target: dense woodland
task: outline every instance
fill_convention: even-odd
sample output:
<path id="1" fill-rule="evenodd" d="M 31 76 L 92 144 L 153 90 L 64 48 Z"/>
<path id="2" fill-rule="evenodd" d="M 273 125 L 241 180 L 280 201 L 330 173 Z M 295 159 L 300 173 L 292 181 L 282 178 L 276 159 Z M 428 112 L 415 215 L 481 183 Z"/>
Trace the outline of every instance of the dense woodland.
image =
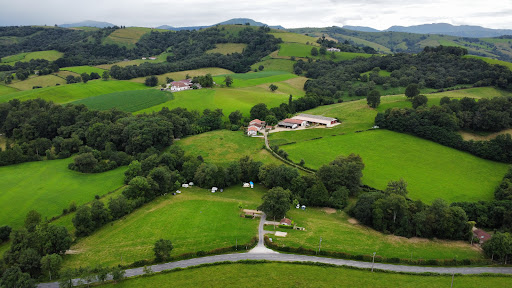
<path id="1" fill-rule="evenodd" d="M 306 77 L 314 79 L 307 81 L 304 88 L 308 92 L 337 99 L 346 94 L 350 96 L 365 96 L 378 85 L 382 85 L 384 90 L 394 87 L 405 87 L 414 82 L 422 88 L 444 89 L 458 85 L 475 86 L 494 86 L 504 89 L 512 90 L 512 71 L 506 67 L 498 65 L 491 65 L 479 59 L 463 58 L 467 51 L 462 48 L 440 46 L 436 48 L 427 47 L 420 53 L 416 55 L 406 54 L 398 54 L 355 59 L 338 63 L 330 61 L 298 61 L 294 66 L 296 73 L 305 73 Z M 391 72 L 390 76 L 379 76 L 380 69 Z M 369 71 L 374 71 L 369 76 L 361 74 Z"/>

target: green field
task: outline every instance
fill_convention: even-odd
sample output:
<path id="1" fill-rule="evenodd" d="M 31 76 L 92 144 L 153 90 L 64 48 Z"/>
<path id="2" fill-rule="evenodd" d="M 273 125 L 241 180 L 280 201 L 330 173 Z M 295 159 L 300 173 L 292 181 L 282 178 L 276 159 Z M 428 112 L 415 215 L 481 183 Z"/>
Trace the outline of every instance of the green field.
<path id="1" fill-rule="evenodd" d="M 174 247 L 171 255 L 179 255 L 184 253 L 211 250 L 217 248 L 230 246 L 249 242 L 253 237 L 257 236 L 257 228 L 259 220 L 240 218 L 239 202 L 246 208 L 255 209 L 259 204 L 263 190 L 258 184 L 255 189 L 246 189 L 239 187 L 232 187 L 214 194 L 205 189 L 195 188 L 182 189 L 182 194 L 175 196 L 169 194 L 161 197 L 145 205 L 124 218 L 103 227 L 88 237 L 81 239 L 70 248 L 79 254 L 64 256 L 64 267 L 93 266 L 99 264 L 112 266 L 119 264 L 128 264 L 138 260 L 154 258 L 152 249 L 156 240 L 162 238 L 171 240 Z"/>
<path id="2" fill-rule="evenodd" d="M 11 84 L 9 86 L 19 90 L 32 90 L 34 86 L 49 87 L 56 86 L 56 83 L 57 84 L 61 85 L 66 84 L 66 80 L 65 80 L 60 77 L 59 77 L 52 75 L 46 75 L 42 76 L 35 76 L 23 81 L 15 81 Z"/>
<path id="3" fill-rule="evenodd" d="M 189 70 L 177 72 L 173 72 L 160 75 L 156 75 L 159 80 L 159 84 L 163 84 L 166 83 L 166 78 L 168 77 L 177 81 L 185 79 L 187 74 L 190 77 L 203 76 L 207 74 L 211 74 L 212 76 L 228 74 L 234 73 L 229 70 L 221 68 L 211 67 L 213 68 L 202 68 L 193 70 Z M 140 83 L 144 83 L 146 77 L 135 78 L 129 81 Z"/>
<path id="4" fill-rule="evenodd" d="M 512 70 L 512 63 L 510 62 L 503 61 L 490 58 L 486 57 L 477 56 L 471 55 L 467 55 L 463 57 L 471 58 L 480 59 L 490 64 L 496 65 L 500 65 L 505 66 Z"/>
<path id="5" fill-rule="evenodd" d="M 17 228 L 23 225 L 24 218 L 29 211 L 35 209 L 45 217 L 50 218 L 61 214 L 63 208 L 67 208 L 71 202 L 75 201 L 78 205 L 92 200 L 95 195 L 103 195 L 123 185 L 124 173 L 125 168 L 120 168 L 108 172 L 96 174 L 85 174 L 69 170 L 67 165 L 72 161 L 72 157 L 67 159 L 47 161 L 32 162 L 0 167 L 0 183 L 2 183 L 2 192 L 0 196 L 0 225 L 10 225 Z"/>
<path id="6" fill-rule="evenodd" d="M 129 28 L 120 29 L 116 30 L 103 40 L 103 44 L 112 44 L 122 46 L 129 48 L 134 48 L 139 39 L 145 34 L 149 32 L 154 29 L 149 28 L 139 27 L 127 27 Z"/>
<path id="7" fill-rule="evenodd" d="M 64 71 L 68 71 L 73 72 L 79 74 L 85 73 L 90 74 L 93 72 L 97 73 L 101 76 L 104 71 L 106 71 L 106 70 L 95 67 L 87 66 L 76 66 L 72 67 L 68 67 L 62 68 L 60 70 Z"/>
<path id="8" fill-rule="evenodd" d="M 60 58 L 64 55 L 64 53 L 56 51 L 57 50 L 49 50 L 45 51 L 42 51 L 23 53 L 5 57 L 2 58 L 2 63 L 4 63 L 10 65 L 14 65 L 14 63 L 19 61 L 26 62 L 27 62 L 33 59 L 42 59 L 50 61 L 54 61 Z"/>
<path id="9" fill-rule="evenodd" d="M 246 87 L 257 86 L 263 84 L 269 84 L 284 81 L 298 77 L 297 75 L 289 73 L 282 71 L 261 71 L 261 72 L 230 74 L 229 76 L 233 78 L 233 83 L 230 88 L 241 88 Z M 214 81 L 218 84 L 222 84 L 224 80 L 226 75 L 223 75 L 214 77 Z M 304 87 L 300 87 L 301 89 Z"/>
<path id="10" fill-rule="evenodd" d="M 331 53 L 327 53 L 327 55 L 312 56 L 311 53 L 312 46 L 303 44 L 295 43 L 285 43 L 280 45 L 280 49 L 278 55 L 281 56 L 292 57 L 290 56 L 301 57 L 307 57 L 317 59 L 331 59 L 330 56 Z M 342 52 L 334 52 L 336 58 L 331 60 L 338 61 L 349 60 L 358 57 L 371 57 L 371 54 L 360 53 Z"/>
<path id="11" fill-rule="evenodd" d="M 316 168 L 331 161 L 338 155 L 359 154 L 365 164 L 363 183 L 379 189 L 384 189 L 389 181 L 403 178 L 408 182 L 409 198 L 430 202 L 437 198 L 443 198 L 449 202 L 460 201 L 467 201 L 492 200 L 495 187 L 499 184 L 507 170 L 508 165 L 482 159 L 464 152 L 409 135 L 385 130 L 354 133 L 341 136 L 331 137 L 289 145 L 281 147 L 290 154 L 290 159 L 298 163 L 301 159 L 305 160 L 307 167 Z"/>
<path id="12" fill-rule="evenodd" d="M 161 104 L 173 99 L 173 95 L 169 92 L 165 92 L 154 89 L 148 89 L 144 90 L 140 90 L 117 92 L 88 98 L 72 102 L 74 104 L 85 104 L 88 108 L 96 110 L 108 110 L 114 108 L 128 112 L 134 112 L 148 108 L 157 105 Z"/>
<path id="13" fill-rule="evenodd" d="M 56 103 L 66 103 L 81 99 L 110 93 L 123 91 L 147 89 L 145 85 L 128 81 L 119 81 L 113 80 L 109 81 L 95 80 L 87 83 L 79 83 L 45 88 L 18 92 L 0 96 L 0 103 L 9 101 L 16 98 L 22 100 L 41 98 L 48 101 L 52 101 Z"/>
<path id="14" fill-rule="evenodd" d="M 174 143 L 181 147 L 187 154 L 195 157 L 200 155 L 204 158 L 206 162 L 227 166 L 231 161 L 236 161 L 245 156 L 250 156 L 253 160 L 268 163 L 274 163 L 279 164 L 281 163 L 263 148 L 264 143 L 263 138 L 255 138 L 246 136 L 243 131 L 237 131 L 220 130 L 187 137 Z"/>
<path id="15" fill-rule="evenodd" d="M 267 33 L 274 36 L 275 38 L 279 38 L 283 40 L 283 42 L 288 43 L 297 43 L 306 44 L 308 43 L 315 46 L 321 46 L 316 42 L 318 38 L 308 36 L 300 34 L 288 32 L 278 32 L 274 33 Z"/>
<path id="16" fill-rule="evenodd" d="M 373 273 L 367 270 L 360 270 L 342 267 L 324 267 L 298 264 L 278 263 L 252 264 L 241 264 L 237 263 L 197 268 L 162 274 L 156 274 L 149 277 L 141 277 L 125 280 L 116 284 L 110 284 L 102 286 L 124 288 L 135 287 L 139 288 L 166 287 L 256 287 L 317 287 L 361 287 L 371 288 L 380 287 L 384 288 L 407 287 L 416 288 L 449 287 L 453 277 L 449 275 L 442 276 L 410 275 L 381 272 L 377 271 Z M 496 277 L 457 275 L 454 279 L 454 287 L 473 287 L 477 288 L 488 287 L 509 287 L 511 278 L 506 276 Z"/>
<path id="17" fill-rule="evenodd" d="M 112 66 L 116 65 L 122 67 L 124 67 L 134 65 L 139 65 L 143 63 L 161 63 L 166 61 L 168 55 L 172 55 L 172 53 L 168 52 L 164 52 L 160 54 L 155 56 L 158 59 L 153 60 L 147 59 L 146 60 L 140 59 L 124 61 L 122 61 L 110 64 L 104 64 L 95 66 L 97 67 L 97 68 L 109 70 Z"/>
<path id="18" fill-rule="evenodd" d="M 247 46 L 247 44 L 241 43 L 221 43 L 219 44 L 215 44 L 216 48 L 206 51 L 206 53 L 219 53 L 225 55 L 235 53 L 242 53 L 243 51 Z"/>
<path id="19" fill-rule="evenodd" d="M 293 66 L 295 62 L 287 59 L 267 59 L 256 63 L 251 66 L 251 70 L 257 69 L 261 65 L 265 66 L 263 71 L 283 71 L 291 73 L 293 73 Z"/>
<path id="20" fill-rule="evenodd" d="M 0 96 L 2 96 L 8 94 L 14 93 L 19 91 L 18 89 L 11 87 L 3 85 L 0 84 Z"/>
<path id="21" fill-rule="evenodd" d="M 186 108 L 189 110 L 198 110 L 201 112 L 205 109 L 222 109 L 226 119 L 229 114 L 236 110 L 240 110 L 245 116 L 249 116 L 249 112 L 252 107 L 259 103 L 266 103 L 269 108 L 278 106 L 288 101 L 289 94 L 282 92 L 287 89 L 283 85 L 283 91 L 270 92 L 267 85 L 263 85 L 264 87 L 228 88 L 220 88 L 192 90 L 187 90 L 173 93 L 174 99 L 159 105 L 154 106 L 150 108 L 139 111 L 136 113 L 149 113 L 155 111 L 159 111 L 164 107 L 171 109 L 179 107 Z M 300 89 L 289 88 L 298 93 L 291 93 L 296 97 L 300 97 Z M 275 83 L 278 87 L 281 83 Z"/>

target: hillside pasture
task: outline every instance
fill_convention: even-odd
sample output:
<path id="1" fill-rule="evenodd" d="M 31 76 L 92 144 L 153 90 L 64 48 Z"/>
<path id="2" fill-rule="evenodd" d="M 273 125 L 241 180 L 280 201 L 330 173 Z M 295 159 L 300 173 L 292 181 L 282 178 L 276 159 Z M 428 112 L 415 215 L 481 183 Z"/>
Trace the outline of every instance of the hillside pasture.
<path id="1" fill-rule="evenodd" d="M 137 27 L 129 27 L 125 28 L 116 30 L 103 40 L 103 44 L 112 44 L 126 47 L 127 48 L 134 48 L 136 44 L 143 35 L 150 32 L 152 30 L 151 28 Z"/>
<path id="2" fill-rule="evenodd" d="M 15 99 L 26 100 L 39 98 L 57 103 L 66 103 L 86 98 L 110 93 L 123 91 L 147 89 L 145 85 L 128 81 L 120 81 L 112 80 L 110 81 L 94 80 L 85 84 L 81 83 L 70 84 L 52 87 L 23 91 L 0 96 L 0 103 Z"/>
<path id="3" fill-rule="evenodd" d="M 462 201 L 488 201 L 493 199 L 494 189 L 500 182 L 507 171 L 507 165 L 482 159 L 467 153 L 416 137 L 386 130 L 377 130 L 330 137 L 288 145 L 282 147 L 293 161 L 298 163 L 301 159 L 305 160 L 306 166 L 317 169 L 322 165 L 327 164 L 339 155 L 359 154 L 365 164 L 363 183 L 379 189 L 384 189 L 390 180 L 405 179 L 408 183 L 409 197 L 414 200 L 419 199 L 429 203 L 438 198 L 442 198 L 449 202 Z"/>
<path id="4" fill-rule="evenodd" d="M 289 73 L 293 73 L 293 66 L 295 62 L 287 59 L 267 59 L 256 63 L 251 66 L 251 70 L 254 70 L 259 68 L 259 66 L 264 66 L 264 70 L 262 71 L 284 71 Z"/>
<path id="5" fill-rule="evenodd" d="M 0 84 L 0 96 L 1 96 L 17 92 L 19 91 L 18 89 L 11 87 Z"/>
<path id="6" fill-rule="evenodd" d="M 463 57 L 478 59 L 482 60 L 490 64 L 495 65 L 501 65 L 507 67 L 512 70 L 512 63 L 510 62 L 503 61 L 486 57 L 477 56 L 473 55 L 467 55 Z"/>
<path id="7" fill-rule="evenodd" d="M 63 208 L 67 208 L 73 200 L 78 205 L 91 201 L 95 195 L 103 195 L 123 185 L 125 167 L 106 172 L 95 174 L 85 174 L 68 169 L 68 164 L 72 162 L 72 158 L 62 159 L 63 160 L 40 161 L 0 167 L 0 183 L 2 183 L 2 193 L 0 193 L 0 225 L 9 225 L 16 228 L 21 227 L 27 213 L 31 210 L 37 210 L 44 217 L 50 218 L 61 214 Z"/>
<path id="8" fill-rule="evenodd" d="M 95 67 L 89 66 L 75 66 L 73 67 L 69 67 L 61 68 L 60 70 L 64 71 L 68 71 L 73 72 L 77 74 L 80 74 L 85 73 L 90 74 L 93 72 L 97 73 L 101 76 L 104 71 L 106 71 L 106 70 Z"/>
<path id="9" fill-rule="evenodd" d="M 315 46 L 319 46 L 321 45 L 316 42 L 318 38 L 300 34 L 288 32 L 278 32 L 274 33 L 267 33 L 271 35 L 272 35 L 276 38 L 280 38 L 285 43 L 297 43 Z"/>
<path id="10" fill-rule="evenodd" d="M 203 76 L 207 74 L 211 74 L 213 76 L 229 74 L 232 74 L 233 72 L 229 70 L 221 68 L 212 67 L 210 68 L 203 68 L 192 70 L 188 70 L 177 72 L 173 72 L 160 75 L 156 75 L 159 80 L 158 84 L 162 84 L 166 83 L 166 78 L 168 77 L 176 81 L 185 79 L 187 75 L 190 77 Z M 146 78 L 147 77 L 141 77 L 135 78 L 130 80 L 131 82 L 144 83 Z"/>
<path id="11" fill-rule="evenodd" d="M 157 105 L 161 104 L 173 99 L 171 92 L 166 92 L 154 89 L 146 89 L 144 90 L 139 90 L 118 92 L 91 97 L 73 102 L 71 104 L 83 104 L 90 109 L 97 110 L 108 110 L 114 108 L 127 112 L 133 112 L 145 109 Z"/>
<path id="12" fill-rule="evenodd" d="M 225 55 L 235 53 L 242 53 L 243 51 L 247 46 L 247 44 L 241 43 L 218 43 L 220 44 L 215 44 L 216 48 L 206 51 L 206 53 L 211 53 L 209 54 L 218 53 Z"/>
<path id="13" fill-rule="evenodd" d="M 248 264 L 236 263 L 234 264 L 220 265 L 196 268 L 157 274 L 146 277 L 139 277 L 101 286 L 102 287 L 128 288 L 132 287 L 141 288 L 166 287 L 171 283 L 176 287 L 192 288 L 201 287 L 240 287 L 243 282 L 243 287 L 254 288 L 264 287 L 271 283 L 278 283 L 279 287 L 287 288 L 302 287 L 316 287 L 320 288 L 335 287 L 354 287 L 369 288 L 379 287 L 384 288 L 406 287 L 414 288 L 446 287 L 451 283 L 452 275 L 437 275 L 433 276 L 391 273 L 376 271 L 372 273 L 367 270 L 361 270 L 344 267 L 325 267 L 300 264 L 280 263 L 252 263 Z M 508 287 L 511 279 L 506 276 L 481 276 L 455 275 L 454 284 L 461 287 L 473 288 L 490 287 Z"/>
<path id="14" fill-rule="evenodd" d="M 292 79 L 298 77 L 297 75 L 289 73 L 282 71 L 263 71 L 259 72 L 245 73 L 234 74 L 228 75 L 233 78 L 233 82 L 230 88 L 241 88 L 261 85 L 262 84 L 270 84 L 284 81 Z M 214 82 L 218 84 L 223 84 L 226 75 L 219 76 L 213 78 Z"/>
<path id="15" fill-rule="evenodd" d="M 149 57 L 151 56 L 145 57 L 147 58 L 146 60 L 140 59 L 122 61 L 110 64 L 105 64 L 94 66 L 98 68 L 109 70 L 112 66 L 116 65 L 120 67 L 124 67 L 128 66 L 139 65 L 143 63 L 161 63 L 166 61 L 168 55 L 172 55 L 172 53 L 170 52 L 164 52 L 160 54 L 155 56 L 156 60 L 150 60 Z"/>
<path id="16" fill-rule="evenodd" d="M 23 81 L 15 81 L 11 84 L 9 86 L 18 90 L 32 90 L 34 86 L 48 87 L 57 86 L 59 86 L 56 84 L 62 85 L 66 84 L 66 80 L 60 77 L 52 75 L 45 75 L 41 76 L 35 76 Z"/>
<path id="17" fill-rule="evenodd" d="M 54 61 L 60 58 L 64 55 L 64 53 L 56 51 L 57 50 L 49 50 L 45 51 L 42 51 L 22 53 L 5 57 L 2 58 L 2 63 L 4 63 L 8 65 L 14 65 L 14 63 L 19 61 L 26 62 L 27 62 L 33 59 L 42 59 L 50 61 Z"/>
<path id="18" fill-rule="evenodd" d="M 321 55 L 315 56 L 311 55 L 311 50 L 313 47 L 309 45 L 302 44 L 296 43 L 285 43 L 280 45 L 280 49 L 277 56 L 293 57 L 291 56 L 304 58 L 307 57 L 315 59 L 324 59 L 336 61 L 340 61 L 349 60 L 353 59 L 357 57 L 371 57 L 371 54 L 360 53 L 342 52 L 334 52 L 336 58 L 331 60 L 330 56 L 331 52 L 329 52 L 325 55 Z"/>
<path id="19" fill-rule="evenodd" d="M 264 190 L 258 185 L 253 189 L 245 189 L 240 186 L 228 188 L 221 192 L 213 194 L 207 189 L 202 189 L 197 187 L 182 189 L 182 194 L 175 196 L 169 194 L 161 197 L 145 205 L 123 218 L 101 228 L 90 236 L 79 240 L 70 248 L 80 253 L 65 256 L 63 266 L 76 268 L 86 266 L 128 264 L 138 260 L 154 258 L 153 248 L 155 241 L 162 238 L 171 240 L 174 247 L 171 255 L 179 255 L 184 253 L 211 250 L 217 248 L 247 243 L 257 235 L 257 228 L 259 223 L 258 219 L 247 219 L 240 217 L 239 202 L 245 208 L 255 209 L 258 205 Z"/>
<path id="20" fill-rule="evenodd" d="M 265 163 L 281 163 L 263 148 L 264 143 L 263 138 L 255 138 L 246 136 L 243 131 L 238 131 L 218 130 L 184 138 L 174 144 L 179 146 L 189 155 L 196 157 L 201 155 L 206 162 L 228 167 L 229 162 L 238 161 L 241 157 L 250 156 L 253 160 Z"/>

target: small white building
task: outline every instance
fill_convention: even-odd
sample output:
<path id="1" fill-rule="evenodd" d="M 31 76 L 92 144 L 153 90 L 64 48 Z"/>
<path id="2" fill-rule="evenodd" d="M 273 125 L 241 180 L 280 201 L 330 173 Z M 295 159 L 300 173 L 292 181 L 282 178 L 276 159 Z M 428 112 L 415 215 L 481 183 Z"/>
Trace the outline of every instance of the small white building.
<path id="1" fill-rule="evenodd" d="M 342 51 L 338 48 L 330 47 L 332 48 L 327 48 L 326 50 L 330 52 L 340 52 Z"/>
<path id="2" fill-rule="evenodd" d="M 149 60 L 156 60 L 158 58 L 154 57 L 149 57 Z"/>
<path id="3" fill-rule="evenodd" d="M 251 127 L 248 127 L 247 131 L 247 135 L 250 136 L 256 136 L 259 130 L 258 127 L 254 126 L 249 126 Z"/>
<path id="4" fill-rule="evenodd" d="M 182 188 L 188 188 L 189 186 L 189 184 L 182 184 Z"/>

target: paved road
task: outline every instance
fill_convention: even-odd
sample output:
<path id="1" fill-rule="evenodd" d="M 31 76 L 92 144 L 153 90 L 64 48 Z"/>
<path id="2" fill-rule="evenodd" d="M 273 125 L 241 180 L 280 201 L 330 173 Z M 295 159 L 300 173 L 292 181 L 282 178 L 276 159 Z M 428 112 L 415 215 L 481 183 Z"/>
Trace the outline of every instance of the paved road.
<path id="1" fill-rule="evenodd" d="M 233 262 L 244 260 L 263 260 L 289 262 L 317 262 L 337 265 L 342 266 L 348 266 L 362 268 L 372 268 L 372 262 L 366 262 L 310 256 L 290 254 L 283 254 L 264 247 L 264 224 L 266 217 L 264 214 L 261 218 L 259 226 L 259 241 L 256 247 L 246 253 L 239 253 L 210 256 L 160 264 L 149 266 L 153 272 L 159 272 L 180 267 L 183 268 L 204 264 L 228 261 Z M 396 265 L 379 263 L 375 263 L 373 268 L 378 269 L 399 272 L 422 273 L 431 272 L 445 274 L 480 274 L 485 273 L 512 274 L 512 268 L 508 267 L 434 267 L 416 266 Z M 141 268 L 127 269 L 125 276 L 130 277 L 144 274 L 142 266 Z M 59 288 L 57 281 L 51 283 L 44 283 L 38 284 L 38 288 Z"/>

